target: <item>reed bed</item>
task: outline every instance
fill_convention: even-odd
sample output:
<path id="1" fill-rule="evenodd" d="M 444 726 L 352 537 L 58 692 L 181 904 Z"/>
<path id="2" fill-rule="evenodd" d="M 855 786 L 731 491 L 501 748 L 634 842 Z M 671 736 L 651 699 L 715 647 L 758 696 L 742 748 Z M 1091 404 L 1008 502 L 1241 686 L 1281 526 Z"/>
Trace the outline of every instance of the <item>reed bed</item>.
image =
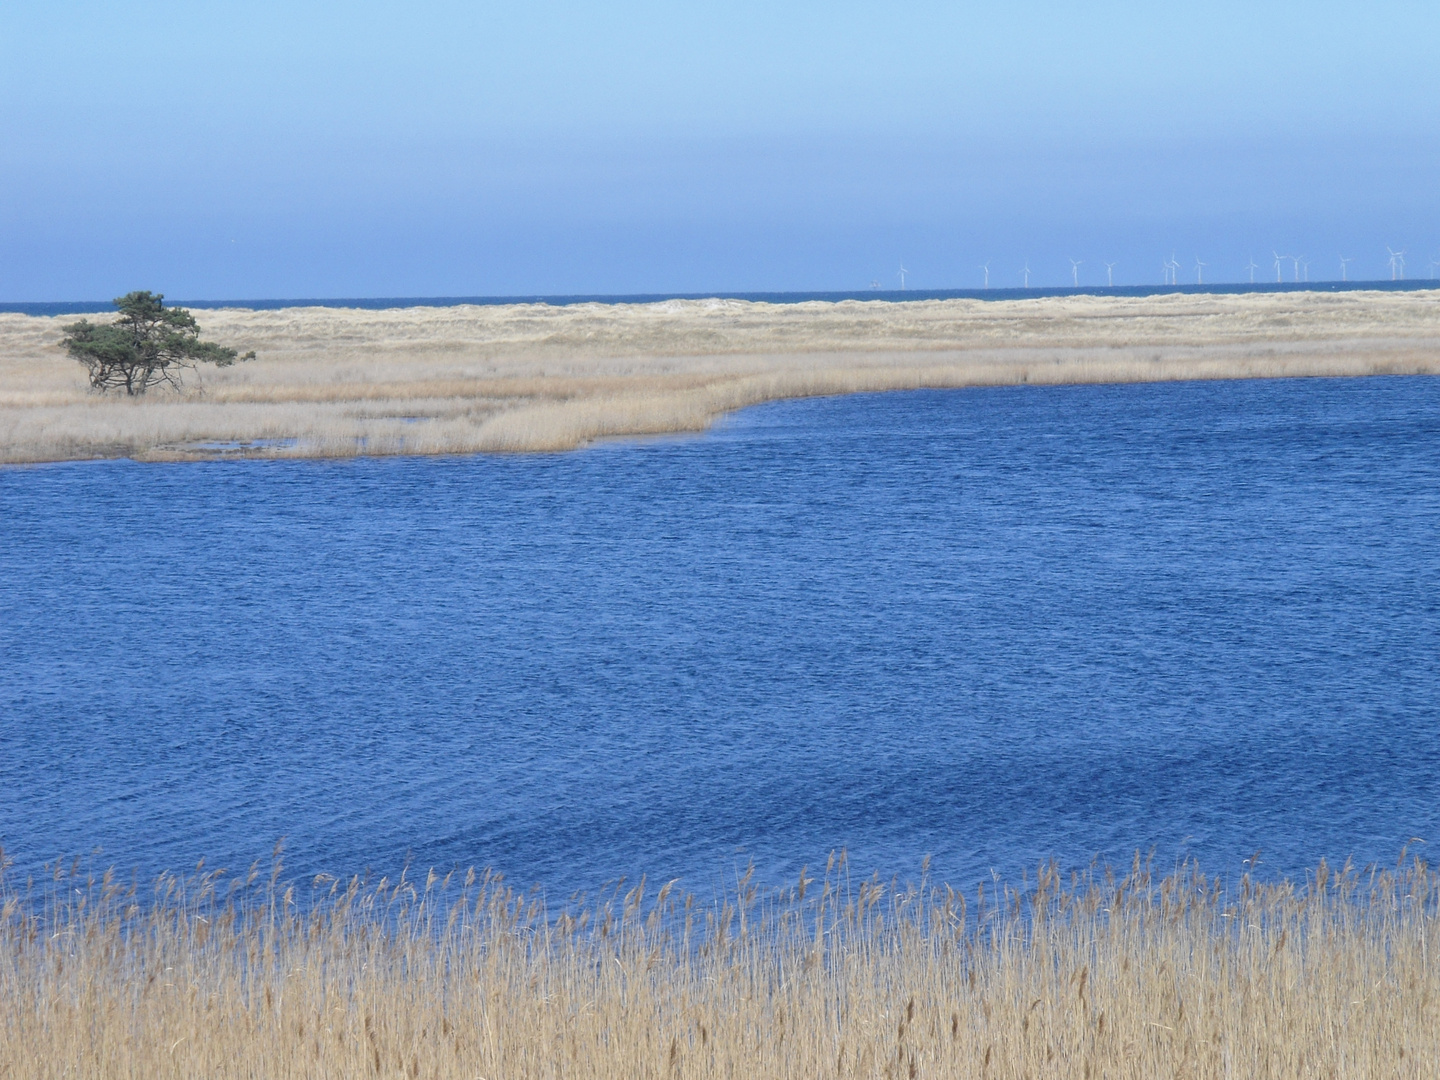
<path id="1" fill-rule="evenodd" d="M 56 346 L 69 319 L 0 314 L 0 463 L 125 456 L 155 461 L 236 456 L 284 457 L 568 450 L 600 438 L 703 430 L 726 412 L 780 398 L 917 388 L 1238 378 L 1440 373 L 1440 292 L 1065 297 L 1010 301 L 841 302 L 780 305 L 721 300 L 559 307 L 536 304 L 373 311 L 318 308 L 198 311 L 207 338 L 261 354 L 256 361 L 190 376 L 184 394 L 153 393 L 135 401 L 90 394 L 81 368 Z"/>
<path id="2" fill-rule="evenodd" d="M 1440 1061 L 1440 976 L 1428 960 L 1437 940 L 1438 876 L 1416 858 L 1387 871 L 1319 868 L 1302 882 L 1259 882 L 1247 876 L 1227 887 L 1190 864 L 1158 878 L 1138 859 L 1122 878 L 1101 870 L 1066 880 L 1048 866 L 1030 883 L 963 896 L 946 887 L 852 879 L 843 857 L 792 887 L 761 893 L 747 876 L 731 892 L 702 903 L 673 887 L 621 886 L 555 911 L 496 877 L 469 872 L 369 884 L 317 878 L 302 889 L 254 869 L 236 881 L 219 871 L 162 877 L 152 890 L 58 871 L 46 888 L 6 894 L 0 930 L 0 1077 L 246 1077 L 544 1078 L 1098 1077 L 1431 1077 Z"/>

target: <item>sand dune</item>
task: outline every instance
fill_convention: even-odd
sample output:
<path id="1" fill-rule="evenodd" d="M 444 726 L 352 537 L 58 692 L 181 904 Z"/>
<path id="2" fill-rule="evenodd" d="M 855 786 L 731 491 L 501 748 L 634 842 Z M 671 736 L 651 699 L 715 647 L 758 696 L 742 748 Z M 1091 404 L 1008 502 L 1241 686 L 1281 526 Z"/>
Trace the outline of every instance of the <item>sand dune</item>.
<path id="1" fill-rule="evenodd" d="M 122 456 L 153 460 L 227 456 L 287 457 L 565 450 L 605 437 L 702 430 L 727 411 L 780 398 L 908 388 L 1440 372 L 1440 291 L 1055 298 L 1009 301 L 840 302 L 781 305 L 718 300 L 629 305 L 525 305 L 369 310 L 316 308 L 197 311 L 207 338 L 260 353 L 258 361 L 190 376 L 184 394 L 159 392 L 134 400 L 90 393 L 81 367 L 55 346 L 71 317 L 0 316 L 0 462 L 28 462 Z"/>

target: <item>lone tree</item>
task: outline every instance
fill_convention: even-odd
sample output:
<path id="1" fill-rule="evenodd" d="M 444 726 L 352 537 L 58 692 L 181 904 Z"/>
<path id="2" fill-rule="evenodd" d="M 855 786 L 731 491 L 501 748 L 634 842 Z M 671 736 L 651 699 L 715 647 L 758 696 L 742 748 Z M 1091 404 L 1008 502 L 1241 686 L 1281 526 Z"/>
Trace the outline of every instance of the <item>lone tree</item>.
<path id="1" fill-rule="evenodd" d="M 83 319 L 64 328 L 66 336 L 60 344 L 88 370 L 91 387 L 102 392 L 123 387 L 128 396 L 143 395 L 149 388 L 162 384 L 181 390 L 181 369 L 193 369 L 202 361 L 224 367 L 256 357 L 253 351 L 240 357 L 235 349 L 199 340 L 199 328 L 189 310 L 163 307 L 163 295 L 135 290 L 113 301 L 121 316 L 113 323 L 97 325 Z"/>

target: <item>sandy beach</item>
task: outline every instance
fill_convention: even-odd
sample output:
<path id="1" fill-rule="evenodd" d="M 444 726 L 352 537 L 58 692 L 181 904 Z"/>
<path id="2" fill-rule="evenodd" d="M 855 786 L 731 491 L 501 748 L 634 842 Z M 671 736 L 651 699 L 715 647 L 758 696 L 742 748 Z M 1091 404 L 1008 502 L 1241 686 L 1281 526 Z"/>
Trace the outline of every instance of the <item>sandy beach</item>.
<path id="1" fill-rule="evenodd" d="M 840 302 L 781 305 L 722 300 L 554 307 L 539 304 L 374 310 L 313 308 L 197 310 L 205 338 L 260 354 L 252 363 L 187 373 L 185 393 L 159 392 L 137 399 L 94 394 L 82 368 L 56 346 L 72 317 L 0 316 L 0 461 L 14 463 L 118 457 L 169 460 L 241 456 L 294 457 L 570 450 L 602 438 L 703 430 L 724 413 L 769 400 L 855 392 L 996 385 L 1440 373 L 1440 291 L 1043 298 L 1013 301 Z"/>

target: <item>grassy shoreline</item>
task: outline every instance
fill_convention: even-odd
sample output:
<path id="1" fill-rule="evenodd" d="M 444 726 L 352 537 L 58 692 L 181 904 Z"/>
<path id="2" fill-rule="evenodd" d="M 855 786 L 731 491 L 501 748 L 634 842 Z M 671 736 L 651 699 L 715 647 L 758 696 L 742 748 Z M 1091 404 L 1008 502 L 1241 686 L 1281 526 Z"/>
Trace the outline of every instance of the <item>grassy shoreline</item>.
<path id="1" fill-rule="evenodd" d="M 40 894 L 5 894 L 0 934 L 0 1075 L 8 1077 L 564 1077 L 606 1079 L 657 1077 L 1423 1077 L 1440 1056 L 1440 876 L 1405 855 L 1393 871 L 1318 868 L 1302 882 L 1257 883 L 1246 877 L 1229 890 L 1191 865 L 1158 879 L 1137 859 L 1129 873 L 1065 881 L 1045 867 L 1032 887 L 964 897 L 947 888 L 851 879 L 842 857 L 792 888 L 761 894 L 745 879 L 732 894 L 701 904 L 673 889 L 621 888 L 558 914 L 488 874 L 363 883 L 315 879 L 307 899 L 281 880 L 208 873 L 162 878 L 152 892 L 58 874 Z"/>
<path id="2" fill-rule="evenodd" d="M 726 412 L 781 398 L 904 389 L 1175 380 L 1440 373 L 1440 293 L 1427 291 L 1049 298 L 1005 301 L 853 301 L 777 305 L 736 301 L 675 301 L 641 305 L 507 306 L 380 310 L 312 308 L 199 312 L 207 338 L 260 353 L 259 361 L 194 376 L 185 393 L 127 400 L 90 394 L 79 366 L 54 347 L 68 318 L 0 314 L 0 463 L 120 457 L 150 460 L 563 451 L 603 438 L 701 431 Z"/>

